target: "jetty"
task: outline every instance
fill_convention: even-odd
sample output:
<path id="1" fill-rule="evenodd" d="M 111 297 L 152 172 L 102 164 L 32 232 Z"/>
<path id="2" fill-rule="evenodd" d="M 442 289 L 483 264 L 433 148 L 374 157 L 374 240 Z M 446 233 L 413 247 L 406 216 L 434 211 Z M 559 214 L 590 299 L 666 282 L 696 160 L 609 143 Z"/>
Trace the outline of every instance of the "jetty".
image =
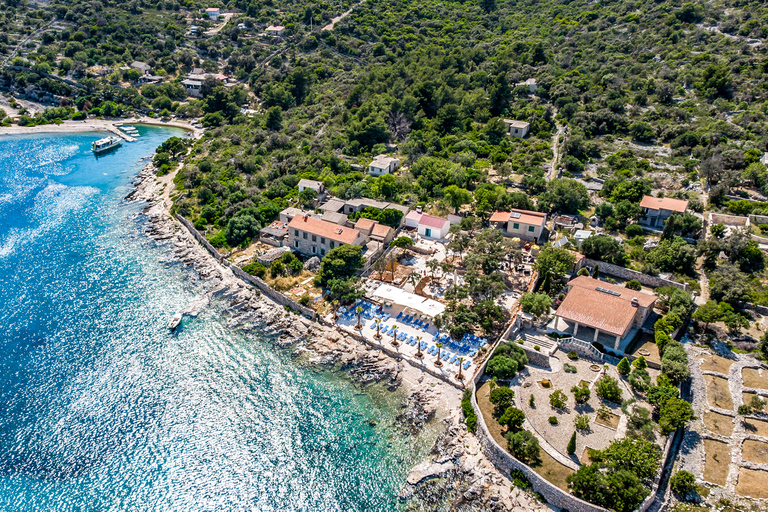
<path id="1" fill-rule="evenodd" d="M 135 142 L 136 138 L 132 137 L 124 132 L 114 125 L 107 125 L 107 130 L 116 135 L 122 138 L 127 142 Z"/>

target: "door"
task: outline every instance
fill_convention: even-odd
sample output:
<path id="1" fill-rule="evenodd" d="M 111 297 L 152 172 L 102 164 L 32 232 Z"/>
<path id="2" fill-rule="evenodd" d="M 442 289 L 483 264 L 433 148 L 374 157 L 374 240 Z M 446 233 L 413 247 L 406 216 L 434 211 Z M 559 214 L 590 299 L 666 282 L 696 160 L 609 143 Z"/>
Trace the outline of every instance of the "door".
<path id="1" fill-rule="evenodd" d="M 430 237 L 432 236 L 430 228 L 426 228 L 425 231 L 425 235 L 426 237 Z"/>

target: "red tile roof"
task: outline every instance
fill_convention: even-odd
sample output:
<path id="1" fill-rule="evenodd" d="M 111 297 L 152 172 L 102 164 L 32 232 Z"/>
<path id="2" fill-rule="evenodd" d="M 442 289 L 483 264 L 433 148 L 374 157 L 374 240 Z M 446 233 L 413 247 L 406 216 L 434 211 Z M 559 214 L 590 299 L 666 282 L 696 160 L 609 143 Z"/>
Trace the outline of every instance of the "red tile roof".
<path id="1" fill-rule="evenodd" d="M 495 212 L 490 219 L 491 222 L 506 222 L 511 221 L 531 225 L 541 225 L 546 221 L 547 213 L 530 211 L 521 209 L 511 209 L 510 212 Z M 512 213 L 520 214 L 512 219 Z"/>
<path id="2" fill-rule="evenodd" d="M 688 201 L 664 197 L 666 198 L 658 198 L 645 195 L 641 201 L 640 206 L 642 208 L 646 208 L 656 210 L 666 210 L 675 212 L 684 213 L 688 206 Z"/>
<path id="3" fill-rule="evenodd" d="M 359 235 L 359 232 L 354 229 L 340 226 L 336 224 L 311 217 L 303 215 L 297 215 L 291 221 L 288 227 L 300 230 L 346 244 L 353 244 Z"/>
<path id="4" fill-rule="evenodd" d="M 418 212 L 414 210 L 409 212 L 405 219 L 416 221 L 419 225 L 438 229 L 442 229 L 449 220 L 441 218 Z"/>
<path id="5" fill-rule="evenodd" d="M 490 219 L 491 222 L 508 222 L 509 220 L 509 212 L 498 211 L 494 213 Z"/>
<path id="6" fill-rule="evenodd" d="M 377 222 L 373 220 L 365 218 L 361 218 L 355 223 L 354 227 L 355 229 L 364 231 L 369 232 L 373 229 Z"/>
<path id="7" fill-rule="evenodd" d="M 581 276 L 568 283 L 571 289 L 555 314 L 562 318 L 615 335 L 623 335 L 634 320 L 637 308 L 631 304 L 633 299 L 637 299 L 639 305 L 643 307 L 650 307 L 656 302 L 656 297 L 645 293 L 627 289 L 621 286 L 612 285 L 586 276 Z"/>
<path id="8" fill-rule="evenodd" d="M 392 228 L 388 226 L 381 224 L 377 223 L 373 228 L 371 235 L 383 238 L 387 238 L 392 230 Z"/>

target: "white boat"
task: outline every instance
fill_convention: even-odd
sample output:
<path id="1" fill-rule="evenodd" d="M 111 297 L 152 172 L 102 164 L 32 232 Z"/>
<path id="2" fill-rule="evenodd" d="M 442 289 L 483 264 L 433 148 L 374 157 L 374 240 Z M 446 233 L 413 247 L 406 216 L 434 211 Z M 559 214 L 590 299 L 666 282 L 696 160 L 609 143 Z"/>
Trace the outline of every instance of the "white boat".
<path id="1" fill-rule="evenodd" d="M 103 152 L 116 148 L 121 146 L 121 138 L 114 136 L 110 136 L 93 142 L 92 147 L 92 151 L 97 154 Z"/>
<path id="2" fill-rule="evenodd" d="M 168 324 L 168 328 L 172 331 L 174 331 L 179 325 L 180 324 L 183 317 L 183 313 L 181 312 L 177 312 L 169 322 Z"/>

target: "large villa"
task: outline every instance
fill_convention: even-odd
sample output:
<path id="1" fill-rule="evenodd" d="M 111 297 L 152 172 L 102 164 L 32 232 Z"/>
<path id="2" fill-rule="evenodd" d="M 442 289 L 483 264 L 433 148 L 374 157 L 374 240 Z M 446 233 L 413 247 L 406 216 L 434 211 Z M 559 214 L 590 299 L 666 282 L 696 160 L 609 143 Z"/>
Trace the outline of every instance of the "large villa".
<path id="1" fill-rule="evenodd" d="M 585 276 L 580 276 L 568 282 L 568 293 L 556 312 L 554 320 L 548 325 L 548 331 L 563 334 L 569 334 L 577 339 L 593 343 L 600 343 L 607 351 L 623 354 L 651 314 L 657 298 L 653 295 L 619 286 Z"/>

